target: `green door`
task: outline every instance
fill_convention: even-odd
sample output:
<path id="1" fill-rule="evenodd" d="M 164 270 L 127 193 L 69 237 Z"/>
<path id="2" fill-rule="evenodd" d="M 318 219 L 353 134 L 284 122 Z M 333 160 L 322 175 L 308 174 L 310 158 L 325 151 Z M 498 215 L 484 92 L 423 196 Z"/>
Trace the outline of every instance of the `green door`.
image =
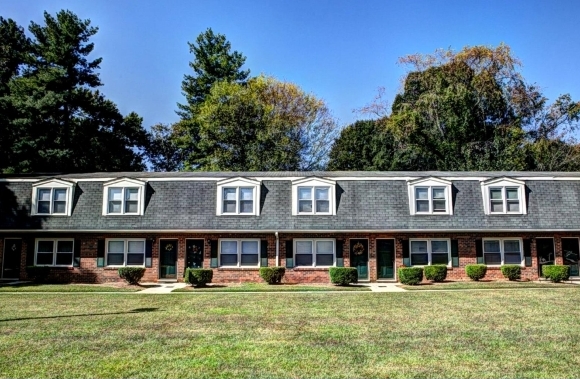
<path id="1" fill-rule="evenodd" d="M 350 239 L 350 259 L 351 267 L 356 267 L 358 272 L 358 276 L 359 280 L 369 280 L 369 273 L 368 262 L 369 258 L 368 249 L 368 240 L 364 239 Z"/>
<path id="2" fill-rule="evenodd" d="M 377 279 L 394 279 L 394 260 L 395 256 L 394 251 L 394 239 L 378 239 L 377 242 Z"/>
<path id="3" fill-rule="evenodd" d="M 200 239 L 188 239 L 186 242 L 186 268 L 203 268 L 203 244 L 204 240 Z"/>
<path id="4" fill-rule="evenodd" d="M 569 266 L 569 272 L 570 276 L 579 276 L 579 261 L 580 251 L 579 242 L 578 238 L 562 238 L 562 250 L 563 264 Z"/>
<path id="5" fill-rule="evenodd" d="M 178 240 L 161 240 L 160 245 L 160 279 L 176 279 L 177 248 Z"/>
<path id="6" fill-rule="evenodd" d="M 552 238 L 536 238 L 536 246 L 538 265 L 538 274 L 541 278 L 542 274 L 542 267 L 545 265 L 554 265 L 554 242 Z"/>

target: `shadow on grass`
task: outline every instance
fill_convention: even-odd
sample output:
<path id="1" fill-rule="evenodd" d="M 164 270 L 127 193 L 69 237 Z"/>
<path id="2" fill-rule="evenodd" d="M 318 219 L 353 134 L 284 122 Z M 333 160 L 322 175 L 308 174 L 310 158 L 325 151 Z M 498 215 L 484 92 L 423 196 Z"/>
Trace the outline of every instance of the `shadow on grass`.
<path id="1" fill-rule="evenodd" d="M 96 316 L 111 315 L 130 314 L 139 313 L 159 311 L 159 308 L 137 308 L 129 311 L 123 312 L 94 313 L 84 314 L 65 315 L 53 316 L 26 317 L 19 318 L 5 319 L 0 319 L 0 322 L 17 321 L 28 320 L 49 319 L 66 318 L 77 317 Z"/>

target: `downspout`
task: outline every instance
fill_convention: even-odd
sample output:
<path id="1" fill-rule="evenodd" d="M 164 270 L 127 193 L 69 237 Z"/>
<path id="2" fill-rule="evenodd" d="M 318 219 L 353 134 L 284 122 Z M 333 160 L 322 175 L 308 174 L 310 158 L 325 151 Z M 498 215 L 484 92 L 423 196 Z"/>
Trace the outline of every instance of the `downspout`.
<path id="1" fill-rule="evenodd" d="M 279 266 L 279 234 L 276 230 L 275 234 L 276 242 L 276 266 Z"/>

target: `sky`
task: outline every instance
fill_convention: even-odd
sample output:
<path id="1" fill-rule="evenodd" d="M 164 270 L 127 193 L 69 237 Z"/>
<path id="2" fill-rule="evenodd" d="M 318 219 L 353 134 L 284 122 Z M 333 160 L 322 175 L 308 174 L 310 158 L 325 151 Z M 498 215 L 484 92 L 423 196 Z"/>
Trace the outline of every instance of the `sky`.
<path id="1" fill-rule="evenodd" d="M 0 16 L 13 19 L 26 29 L 31 21 L 42 24 L 44 11 L 54 14 L 62 9 L 68 9 L 100 29 L 93 39 L 96 48 L 90 58 L 102 57 L 100 76 L 104 85 L 100 89 L 125 114 L 134 111 L 144 118 L 144 126 L 177 121 L 176 104 L 185 101 L 181 92 L 182 76 L 193 73 L 188 65 L 193 59 L 187 44 L 208 28 L 227 37 L 233 48 L 248 57 L 244 69 L 250 69 L 252 75 L 264 74 L 297 84 L 305 91 L 324 100 L 342 126 L 367 117 L 354 111 L 373 101 L 379 87 L 384 87 L 387 101 L 394 99 L 407 68 L 397 64 L 398 57 L 416 53 L 431 53 L 440 48 L 459 50 L 465 46 L 481 45 L 496 46 L 503 42 L 511 47 L 513 54 L 523 62 L 522 73 L 528 82 L 538 84 L 550 101 L 567 92 L 580 101 L 580 28 L 578 24 L 580 0 L 471 0 L 361 0 L 355 1 L 331 0 L 169 0 L 163 1 L 141 0 L 0 0 Z"/>

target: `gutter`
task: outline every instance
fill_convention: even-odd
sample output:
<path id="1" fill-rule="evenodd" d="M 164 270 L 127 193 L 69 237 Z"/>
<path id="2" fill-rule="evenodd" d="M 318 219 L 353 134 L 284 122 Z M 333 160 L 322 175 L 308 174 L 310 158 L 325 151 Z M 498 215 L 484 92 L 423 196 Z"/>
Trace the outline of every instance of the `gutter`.
<path id="1" fill-rule="evenodd" d="M 278 231 L 275 232 L 276 244 L 276 266 L 280 266 L 279 261 L 279 235 Z"/>
<path id="2" fill-rule="evenodd" d="M 562 229 L 479 229 L 425 229 L 341 229 L 335 230 L 327 229 L 318 229 L 300 230 L 296 229 L 280 230 L 247 230 L 225 229 L 0 229 L 0 233 L 85 233 L 141 233 L 174 233 L 178 234 L 183 233 L 208 234 L 230 233 L 251 234 L 266 234 L 273 233 L 294 234 L 325 233 L 346 234 L 375 233 L 455 233 L 486 232 L 490 233 L 523 232 L 549 232 L 553 233 L 560 232 L 580 232 L 580 228 Z"/>

